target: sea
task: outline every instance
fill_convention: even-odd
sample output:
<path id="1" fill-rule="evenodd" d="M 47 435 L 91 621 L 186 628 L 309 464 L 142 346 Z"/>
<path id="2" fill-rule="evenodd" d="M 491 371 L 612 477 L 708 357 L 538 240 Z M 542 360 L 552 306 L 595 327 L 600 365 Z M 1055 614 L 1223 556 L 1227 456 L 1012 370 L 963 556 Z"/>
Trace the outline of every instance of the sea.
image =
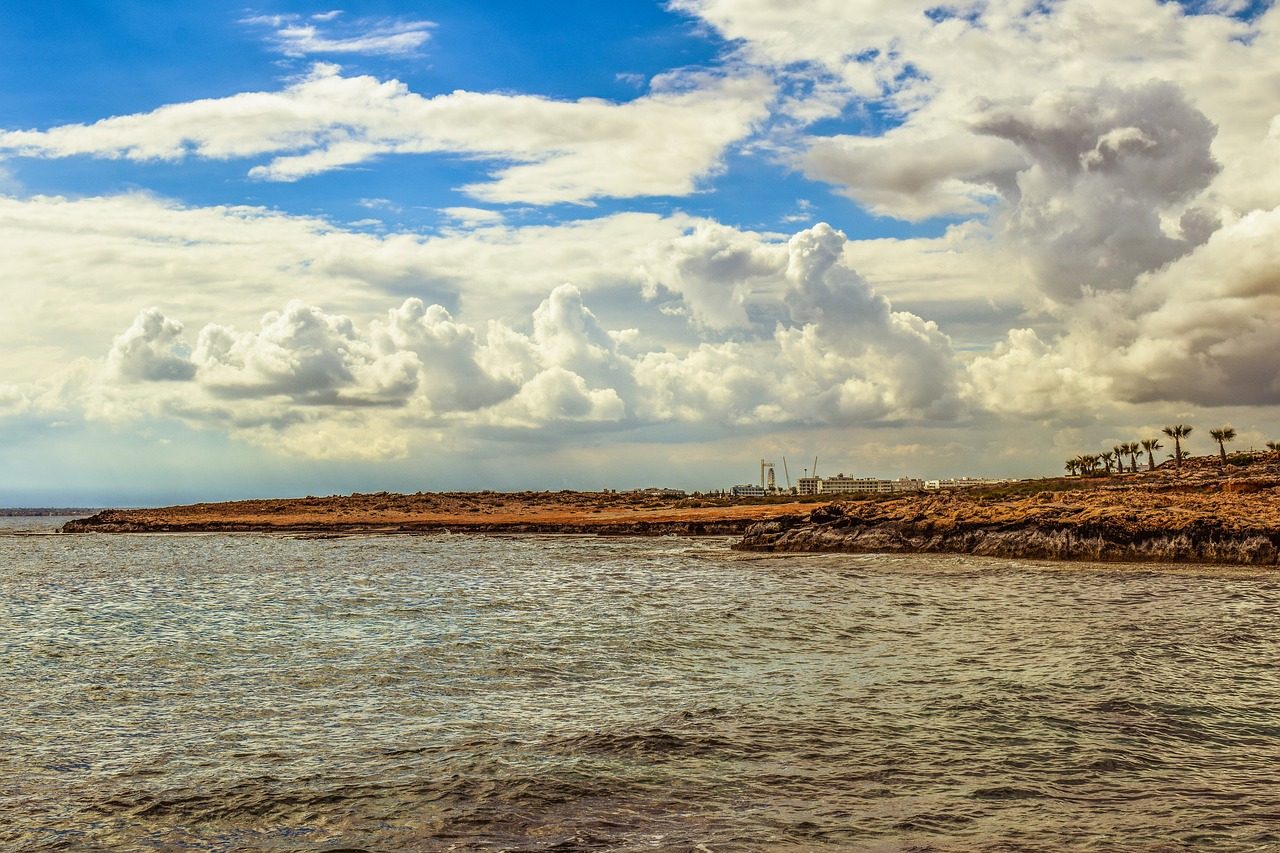
<path id="1" fill-rule="evenodd" d="M 0 849 L 7 851 L 1201 851 L 1280 851 L 1280 576 L 1262 571 L 1040 563 L 934 555 L 764 555 L 733 552 L 730 539 L 483 536 L 70 535 L 55 532 L 62 519 L 0 519 Z"/>

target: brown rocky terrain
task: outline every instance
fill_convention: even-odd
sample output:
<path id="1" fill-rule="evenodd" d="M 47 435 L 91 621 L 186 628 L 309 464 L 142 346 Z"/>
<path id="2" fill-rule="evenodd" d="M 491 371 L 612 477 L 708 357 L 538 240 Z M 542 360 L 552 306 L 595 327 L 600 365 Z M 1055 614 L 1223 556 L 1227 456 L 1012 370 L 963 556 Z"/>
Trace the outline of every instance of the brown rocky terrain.
<path id="1" fill-rule="evenodd" d="M 614 535 L 738 535 L 755 522 L 783 515 L 795 516 L 813 506 L 790 501 L 746 504 L 696 499 L 674 499 L 627 492 L 533 492 L 507 493 L 486 491 L 474 493 L 361 494 L 269 500 L 251 500 L 149 509 L 111 509 L 64 525 L 64 532 L 177 532 L 386 533 L 584 533 Z"/>
<path id="2" fill-rule="evenodd" d="M 1217 456 L 1185 459 L 1181 471 L 1168 462 L 1155 471 L 1095 478 L 1059 478 L 960 491 L 843 501 L 814 509 L 805 515 L 764 520 L 749 528 L 738 549 L 764 551 L 942 552 L 1018 558 L 1137 562 L 1150 561 L 1276 566 L 1280 552 L 1280 454 L 1234 454 L 1224 466 Z"/>
<path id="3" fill-rule="evenodd" d="M 1217 456 L 1188 458 L 1179 471 L 1169 462 L 1154 471 L 1102 477 L 1031 480 L 995 487 L 883 496 L 851 496 L 833 503 L 771 498 L 741 503 L 654 497 L 642 493 L 576 492 L 366 494 L 201 504 L 155 509 L 109 510 L 66 524 L 66 532 L 260 532 L 326 534 L 361 533 L 565 533 L 615 535 L 743 535 L 739 550 L 782 552 L 943 552 L 1032 559 L 1273 565 L 1280 563 L 1280 453 L 1234 454 L 1224 466 Z"/>

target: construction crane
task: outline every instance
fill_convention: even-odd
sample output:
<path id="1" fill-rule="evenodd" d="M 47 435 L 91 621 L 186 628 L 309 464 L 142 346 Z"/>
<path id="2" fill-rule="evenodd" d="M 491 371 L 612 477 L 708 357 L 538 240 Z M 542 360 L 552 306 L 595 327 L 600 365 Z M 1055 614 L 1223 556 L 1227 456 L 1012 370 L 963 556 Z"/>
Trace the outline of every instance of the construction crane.
<path id="1" fill-rule="evenodd" d="M 789 473 L 786 460 L 784 455 L 783 460 L 784 473 L 786 480 L 788 493 L 792 487 L 791 482 L 789 477 Z"/>

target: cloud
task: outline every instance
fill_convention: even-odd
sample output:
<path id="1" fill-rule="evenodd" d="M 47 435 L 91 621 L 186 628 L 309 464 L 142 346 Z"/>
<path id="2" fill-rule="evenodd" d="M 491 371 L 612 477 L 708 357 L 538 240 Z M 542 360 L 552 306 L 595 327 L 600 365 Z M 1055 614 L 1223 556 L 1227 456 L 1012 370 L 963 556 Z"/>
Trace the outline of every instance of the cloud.
<path id="1" fill-rule="evenodd" d="M 1185 259 L 1141 279 L 1127 306 L 1133 322 L 1121 324 L 1111 334 L 1121 338 L 1116 356 L 1103 363 L 1113 376 L 1119 394 L 1132 401 L 1182 400 L 1208 406 L 1280 404 L 1280 365 L 1275 358 L 1275 329 L 1280 326 L 1280 208 L 1267 212 L 1255 212 L 1225 226 Z M 1095 329 L 1108 328 L 1102 322 Z"/>
<path id="2" fill-rule="evenodd" d="M 1048 92 L 1025 103 L 979 104 L 971 123 L 977 132 L 1012 142 L 1027 155 L 1031 166 L 1018 172 L 1003 215 L 1004 235 L 1030 263 L 1045 290 L 1055 299 L 1070 300 L 1087 289 L 1128 288 L 1140 273 L 1154 270 L 1180 256 L 1208 234 L 1194 211 L 1189 232 L 1167 235 L 1162 220 L 1165 215 L 1184 216 L 1196 194 L 1205 189 L 1220 169 L 1210 151 L 1215 129 L 1173 83 L 1155 82 L 1126 90 L 1104 85 L 1095 89 Z"/>
<path id="3" fill-rule="evenodd" d="M 719 168 L 725 147 L 746 136 L 764 116 L 773 90 L 763 74 L 737 78 L 686 74 L 633 101 L 618 104 L 598 99 L 559 101 L 532 95 L 486 94 L 461 91 L 427 98 L 411 92 L 404 84 L 365 76 L 343 77 L 336 66 L 316 65 L 309 75 L 278 92 L 258 92 L 164 106 L 154 111 L 47 129 L 0 132 L 0 150 L 23 156 L 55 158 L 77 156 L 175 162 L 192 157 L 219 160 L 269 157 L 269 161 L 248 170 L 252 178 L 286 182 L 363 163 L 387 154 L 452 153 L 496 162 L 490 180 L 462 187 L 467 194 L 492 203 L 585 203 L 595 198 L 688 194 Z"/>
<path id="4" fill-rule="evenodd" d="M 31 402 L 27 391 L 17 385 L 5 384 L 0 384 L 0 416 L 12 416 L 24 413 L 30 408 Z"/>
<path id="5" fill-rule="evenodd" d="M 1278 381 L 1264 330 L 1274 326 L 1280 288 L 1269 271 L 1276 205 L 1280 202 L 1280 126 L 1275 99 L 1264 97 L 1280 72 L 1280 9 L 1273 4 L 1066 0 L 1049 4 L 1007 0 L 939 6 L 922 2 L 802 0 L 784 7 L 755 0 L 675 0 L 675 8 L 698 16 L 736 44 L 736 60 L 770 70 L 796 99 L 811 91 L 816 104 L 783 107 L 794 124 L 774 129 L 770 150 L 877 214 L 909 220 L 973 217 L 936 240 L 868 241 L 845 250 L 880 293 L 937 317 L 972 312 L 985 292 L 1005 304 L 1016 296 L 1027 312 L 1018 318 L 1002 306 L 974 329 L 963 373 L 964 394 L 977 409 L 1069 422 L 1141 405 L 1274 406 Z M 805 122 L 835 116 L 866 128 L 861 134 L 805 129 Z M 994 344 L 981 339 L 1001 318 L 1013 321 Z"/>
<path id="6" fill-rule="evenodd" d="M 1015 330 L 992 354 L 976 358 L 968 370 L 983 406 L 998 411 L 1060 416 L 1074 405 L 1088 409 L 1110 402 L 1127 404 L 1170 403 L 1209 406 L 1274 406 L 1280 403 L 1280 367 L 1275 358 L 1275 331 L 1280 321 L 1280 209 L 1254 213 L 1223 226 L 1202 245 L 1171 265 L 1139 277 L 1132 291 L 1091 293 L 1074 305 L 1065 332 L 1046 341 L 1030 329 Z"/>
<path id="7" fill-rule="evenodd" d="M 461 206 L 442 208 L 440 212 L 446 216 L 459 226 L 464 228 L 471 229 L 483 225 L 491 225 L 501 223 L 504 219 L 502 212 L 486 209 Z"/>
<path id="8" fill-rule="evenodd" d="M 274 29 L 268 41 L 284 56 L 299 58 L 314 54 L 345 54 L 407 56 L 414 55 L 430 37 L 431 29 L 436 25 L 429 21 L 392 19 L 377 20 L 366 18 L 338 22 L 341 13 L 336 11 L 305 17 L 297 15 L 255 16 L 244 19 L 242 23 L 252 25 L 264 25 Z"/>
<path id="9" fill-rule="evenodd" d="M 772 303 L 773 310 L 760 315 L 773 317 L 771 334 L 752 340 L 704 343 L 684 357 L 658 351 L 641 357 L 636 373 L 652 417 L 663 419 L 715 418 L 742 426 L 761 423 L 865 423 L 905 417 L 954 417 L 958 414 L 956 376 L 950 341 L 932 324 L 906 312 L 898 312 L 844 261 L 845 236 L 824 223 L 794 235 L 783 247 L 757 246 L 762 273 L 770 268 L 764 261 L 770 250 L 781 253 L 782 265 L 772 267 L 777 277 L 742 297 L 745 302 Z"/>
<path id="10" fill-rule="evenodd" d="M 674 7 L 700 17 L 738 45 L 738 60 L 764 68 L 797 90 L 800 101 L 820 100 L 819 115 L 860 121 L 869 128 L 861 135 L 812 133 L 796 127 L 773 141 L 813 178 L 828 181 L 877 212 L 914 220 L 933 215 L 969 215 L 994 200 L 995 179 L 1010 165 L 1010 148 L 975 138 L 969 123 L 975 101 L 1028 103 L 1041 94 L 1066 88 L 1137 90 L 1156 80 L 1179 87 L 1189 105 L 1218 129 L 1213 152 L 1226 169 L 1214 186 L 1227 201 L 1242 208 L 1269 207 L 1280 178 L 1266 163 L 1277 151 L 1263 142 L 1276 109 L 1270 99 L 1258 97 L 1280 71 L 1280 14 L 1271 3 L 1246 16 L 1232 4 L 1198 4 L 1194 15 L 1182 4 L 1140 0 L 1059 0 L 1053 4 L 1008 0 L 946 4 L 876 0 L 800 0 L 785 7 L 753 0 L 678 0 Z"/>
<path id="11" fill-rule="evenodd" d="M 982 408 L 1002 414 L 1018 414 L 1070 421 L 1083 417 L 1088 419 L 1100 405 L 1113 400 L 1110 380 L 1095 371 L 1096 355 L 1086 344 L 1080 352 L 1082 342 L 1072 339 L 1057 342 L 1056 347 L 1042 341 L 1034 329 L 1022 328 L 1010 331 L 1006 340 L 997 345 L 990 354 L 978 357 L 969 365 L 967 371 L 973 393 Z"/>
<path id="12" fill-rule="evenodd" d="M 189 380 L 195 375 L 195 368 L 190 360 L 188 349 L 181 336 L 183 328 L 181 324 L 168 319 L 155 307 L 140 313 L 130 328 L 116 338 L 107 357 L 107 371 L 124 381 L 142 381 Z"/>
<path id="13" fill-rule="evenodd" d="M 394 360 L 410 353 L 421 369 L 414 386 L 423 395 L 426 406 L 434 413 L 468 412 L 483 408 L 512 396 L 519 387 L 517 383 L 480 363 L 485 356 L 474 329 L 453 319 L 449 312 L 439 305 L 426 306 L 421 299 L 409 298 L 401 307 L 388 311 L 386 323 L 373 322 L 371 333 L 373 348 L 380 356 Z"/>
<path id="14" fill-rule="evenodd" d="M 281 312 L 264 315 L 259 331 L 241 333 L 232 328 L 210 324 L 201 330 L 193 357 L 201 385 L 215 395 L 229 399 L 281 396 L 296 404 L 354 405 L 369 404 L 400 404 L 417 389 L 419 363 L 411 352 L 378 353 L 359 337 L 351 320 L 343 315 L 330 315 L 315 307 L 294 300 Z"/>
<path id="15" fill-rule="evenodd" d="M 948 322 L 933 322 L 954 297 L 965 310 L 985 298 L 995 277 L 1009 300 L 1030 288 L 989 230 L 970 223 L 928 240 L 852 242 L 825 224 L 788 236 L 743 231 L 695 217 L 624 214 L 552 226 L 488 225 L 438 236 L 353 234 L 326 222 L 249 208 L 188 209 L 144 195 L 97 199 L 0 199 L 0 258 L 11 274 L 0 285 L 12 310 L 1 316 L 8 382 L 25 390 L 5 403 L 7 413 L 55 412 L 60 421 L 88 417 L 112 424 L 179 424 L 284 452 L 334 459 L 392 458 L 430 442 L 535 441 L 548 447 L 591 432 L 607 443 L 643 434 L 674 442 L 712 435 L 953 424 L 986 412 L 1066 423 L 1092 420 L 1101 409 L 1172 402 L 1269 404 L 1276 383 L 1267 341 L 1276 322 L 1276 214 L 1228 216 L 1183 255 L 1115 290 L 1089 289 L 1053 316 L 993 313 L 968 350 L 1002 340 L 992 352 L 957 353 Z"/>
<path id="16" fill-rule="evenodd" d="M 694 321 L 706 328 L 720 330 L 750 326 L 747 308 L 748 298 L 759 289 L 778 291 L 787 263 L 785 247 L 764 242 L 758 234 L 746 233 L 712 222 L 700 222 L 687 234 L 653 245 L 642 262 L 641 270 L 649 294 L 654 297 L 665 290 L 677 295 L 688 309 Z"/>
<path id="17" fill-rule="evenodd" d="M 553 366 L 539 373 L 526 383 L 510 401 L 496 408 L 487 420 L 488 424 L 502 427 L 532 429 L 556 423 L 597 422 L 619 421 L 625 417 L 626 407 L 616 390 L 609 388 L 591 389 L 580 375 L 559 366 Z"/>
<path id="18" fill-rule="evenodd" d="M 785 299 L 793 320 L 805 324 L 800 331 L 789 330 L 785 339 L 799 361 L 822 360 L 824 372 L 810 371 L 821 381 L 848 382 L 851 375 L 858 380 L 859 395 L 872 388 L 887 412 L 899 416 L 907 411 L 949 417 L 954 411 L 954 361 L 949 339 L 932 323 L 906 312 L 894 312 L 887 298 L 875 292 L 842 258 L 845 236 L 824 223 L 794 236 L 789 243 L 790 262 L 786 274 L 793 287 Z"/>
<path id="19" fill-rule="evenodd" d="M 1026 157 L 1010 143 L 969 134 L 954 134 L 941 138 L 929 138 L 897 128 L 878 137 L 834 136 L 813 139 L 800 160 L 807 177 L 841 186 L 843 193 L 876 213 L 913 221 L 935 217 L 979 214 L 986 211 L 1003 190 L 1009 187 L 1013 175 L 1026 165 Z"/>
<path id="20" fill-rule="evenodd" d="M 888 0 L 810 0 L 784 5 L 756 0 L 672 0 L 670 7 L 704 19 L 730 40 L 739 41 L 746 58 L 760 65 L 784 68 L 801 63 L 819 66 L 834 74 L 850 96 L 876 97 L 902 68 L 901 47 L 915 42 L 930 29 L 931 20 L 923 13 L 937 4 Z M 974 3 L 952 4 L 962 14 L 978 6 Z"/>
<path id="21" fill-rule="evenodd" d="M 456 320 L 447 309 L 413 297 L 365 323 L 298 300 L 267 314 L 250 330 L 220 322 L 206 323 L 189 341 L 182 323 L 156 308 L 144 309 L 111 346 L 89 397 L 92 416 L 113 421 L 165 417 L 269 446 L 310 447 L 302 432 L 332 423 L 346 436 L 363 420 L 372 436 L 411 436 L 432 431 L 469 429 L 531 434 L 556 424 L 631 430 L 664 423 L 734 426 L 871 423 L 903 418 L 948 419 L 960 412 L 951 342 L 933 324 L 893 307 L 844 261 L 845 236 L 823 223 L 783 241 L 703 227 L 676 239 L 688 261 L 698 246 L 713 256 L 726 246 L 756 261 L 760 280 L 742 296 L 754 309 L 731 341 L 696 341 L 701 324 L 689 327 L 694 344 L 661 343 L 645 332 L 650 319 L 637 315 L 635 328 L 609 329 L 587 305 L 583 292 L 571 283 L 557 286 L 524 318 L 490 318 L 482 329 Z M 700 269 L 713 279 L 725 273 L 713 264 L 685 263 L 686 282 Z M 399 452 L 405 441 L 389 441 L 388 452 Z M 649 317 L 662 316 L 652 302 Z"/>

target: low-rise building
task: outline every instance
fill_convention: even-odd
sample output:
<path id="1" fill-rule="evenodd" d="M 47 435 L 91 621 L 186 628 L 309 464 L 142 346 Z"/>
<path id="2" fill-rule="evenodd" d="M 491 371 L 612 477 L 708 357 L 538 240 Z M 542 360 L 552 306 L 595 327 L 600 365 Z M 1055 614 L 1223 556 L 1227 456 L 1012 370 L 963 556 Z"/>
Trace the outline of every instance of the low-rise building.
<path id="1" fill-rule="evenodd" d="M 841 473 L 835 476 L 827 478 L 803 477 L 797 481 L 797 495 L 808 495 L 866 493 L 880 494 L 915 491 L 924 488 L 924 480 L 904 477 L 897 480 L 891 480 L 868 477 L 851 477 Z"/>
<path id="2" fill-rule="evenodd" d="M 822 479 L 815 477 L 802 477 L 797 480 L 796 489 L 796 493 L 801 496 L 812 495 L 816 495 L 821 493 Z"/>
<path id="3" fill-rule="evenodd" d="M 929 490 L 951 489 L 978 486 L 998 485 L 1017 481 L 1009 479 L 1000 479 L 965 477 L 955 478 L 935 479 L 924 481 L 923 488 Z"/>
<path id="4" fill-rule="evenodd" d="M 820 494 L 869 493 L 885 493 L 893 491 L 891 481 L 868 477 L 850 477 L 842 473 L 835 476 L 822 479 Z"/>
<path id="5" fill-rule="evenodd" d="M 650 487 L 631 490 L 633 494 L 639 494 L 650 497 L 681 498 L 688 496 L 686 491 L 678 489 L 668 488 Z"/>

